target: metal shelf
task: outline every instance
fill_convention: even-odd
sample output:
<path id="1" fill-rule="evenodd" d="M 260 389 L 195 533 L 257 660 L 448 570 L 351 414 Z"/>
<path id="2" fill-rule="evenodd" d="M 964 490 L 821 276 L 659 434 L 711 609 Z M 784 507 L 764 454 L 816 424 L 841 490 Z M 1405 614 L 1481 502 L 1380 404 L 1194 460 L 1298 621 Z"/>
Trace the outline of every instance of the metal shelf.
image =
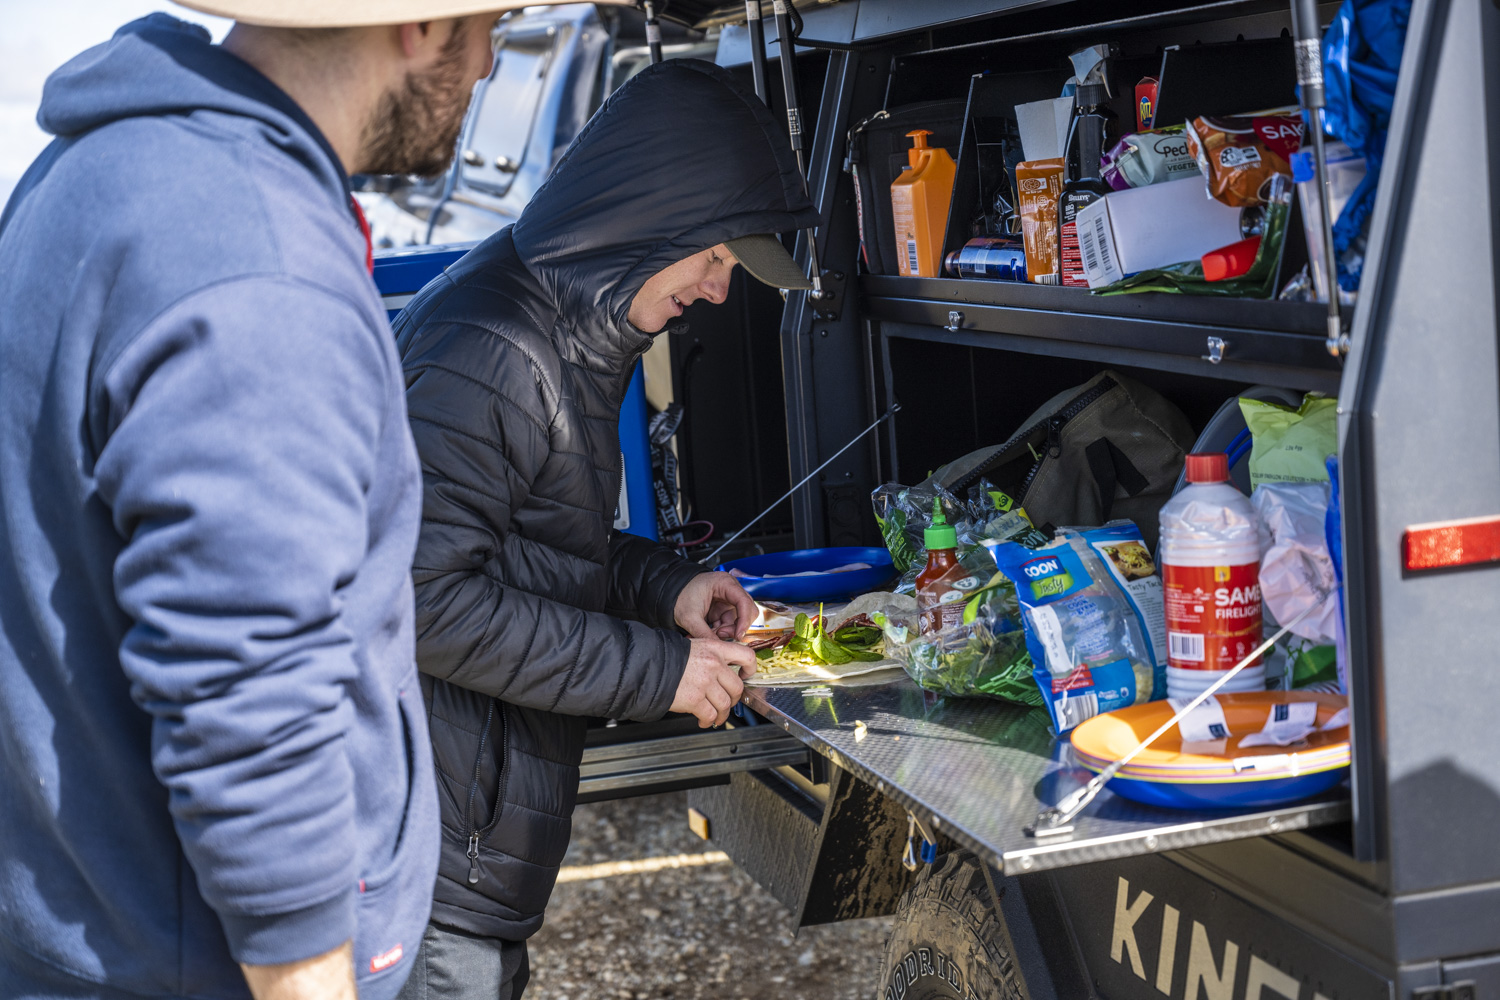
<path id="1" fill-rule="evenodd" d="M 1008 874 L 1016 874 L 1309 828 L 1348 820 L 1351 814 L 1347 789 L 1287 806 L 1266 809 L 1179 811 L 1138 805 L 1105 791 L 1075 821 L 1071 834 L 1035 839 L 1022 832 L 1039 813 L 1092 776 L 1070 762 L 1067 743 L 1051 735 L 1046 713 L 981 699 L 944 699 L 923 690 L 894 671 L 884 683 L 816 688 L 747 688 L 745 702 L 751 709 L 910 810 L 919 820 L 982 855 Z"/>
<path id="2" fill-rule="evenodd" d="M 1164 370 L 1234 381 L 1263 382 L 1298 389 L 1337 393 L 1343 365 L 1324 350 L 1324 308 L 1316 304 L 1147 293 L 1102 297 L 1078 289 L 1011 282 L 865 275 L 861 278 L 862 314 L 880 322 L 885 336 L 930 340 Z"/>
<path id="3" fill-rule="evenodd" d="M 585 802 L 707 784 L 733 773 L 809 763 L 809 748 L 785 733 L 767 726 L 739 727 L 700 731 L 692 717 L 672 716 L 660 723 L 591 730 L 581 759 L 579 801 Z"/>

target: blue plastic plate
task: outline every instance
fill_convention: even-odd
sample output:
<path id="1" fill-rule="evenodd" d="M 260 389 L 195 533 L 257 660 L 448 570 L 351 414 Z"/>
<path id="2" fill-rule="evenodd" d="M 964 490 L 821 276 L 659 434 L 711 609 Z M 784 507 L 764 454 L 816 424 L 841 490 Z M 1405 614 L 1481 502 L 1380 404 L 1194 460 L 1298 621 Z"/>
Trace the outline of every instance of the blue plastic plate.
<path id="1" fill-rule="evenodd" d="M 1318 794 L 1336 786 L 1347 777 L 1349 768 L 1345 766 L 1316 773 L 1292 777 L 1247 781 L 1214 782 L 1210 783 L 1150 781 L 1117 777 L 1108 782 L 1108 789 L 1123 797 L 1148 805 L 1179 809 L 1271 807 L 1292 803 Z"/>
<path id="2" fill-rule="evenodd" d="M 753 597 L 795 603 L 844 599 L 879 589 L 896 575 L 889 552 L 884 547 L 832 547 L 750 556 L 722 564 L 717 568 L 722 571 L 737 569 L 749 575 L 738 580 Z M 833 573 L 821 572 L 855 562 L 870 563 L 871 569 Z M 810 571 L 817 575 L 792 577 L 780 575 Z M 778 575 L 768 579 L 767 574 Z"/>

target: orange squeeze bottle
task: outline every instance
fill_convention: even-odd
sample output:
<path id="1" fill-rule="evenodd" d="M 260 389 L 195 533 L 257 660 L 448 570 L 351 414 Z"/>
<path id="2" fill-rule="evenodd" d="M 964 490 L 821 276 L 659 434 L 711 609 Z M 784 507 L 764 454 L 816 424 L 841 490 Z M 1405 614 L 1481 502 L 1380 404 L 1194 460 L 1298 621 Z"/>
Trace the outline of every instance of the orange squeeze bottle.
<path id="1" fill-rule="evenodd" d="M 955 162 L 945 149 L 926 145 L 930 130 L 918 129 L 906 134 L 915 141 L 908 153 L 909 165 L 891 185 L 893 217 L 899 273 L 905 276 L 937 277 L 940 272 L 942 246 L 956 170 Z"/>

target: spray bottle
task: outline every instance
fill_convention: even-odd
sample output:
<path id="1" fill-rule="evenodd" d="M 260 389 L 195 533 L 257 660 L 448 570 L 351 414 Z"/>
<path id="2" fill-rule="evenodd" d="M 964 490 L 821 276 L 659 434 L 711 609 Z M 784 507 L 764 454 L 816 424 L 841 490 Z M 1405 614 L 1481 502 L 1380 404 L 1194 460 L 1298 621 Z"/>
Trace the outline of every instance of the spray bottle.
<path id="1" fill-rule="evenodd" d="M 1088 284 L 1076 227 L 1076 217 L 1081 210 L 1108 194 L 1113 189 L 1101 178 L 1101 158 L 1104 151 L 1106 121 L 1114 115 L 1104 106 L 1107 96 L 1101 65 L 1090 73 L 1090 80 L 1099 73 L 1099 81 L 1078 84 L 1075 94 L 1075 109 L 1067 140 L 1065 181 L 1059 200 L 1059 246 L 1061 285 L 1087 288 Z"/>

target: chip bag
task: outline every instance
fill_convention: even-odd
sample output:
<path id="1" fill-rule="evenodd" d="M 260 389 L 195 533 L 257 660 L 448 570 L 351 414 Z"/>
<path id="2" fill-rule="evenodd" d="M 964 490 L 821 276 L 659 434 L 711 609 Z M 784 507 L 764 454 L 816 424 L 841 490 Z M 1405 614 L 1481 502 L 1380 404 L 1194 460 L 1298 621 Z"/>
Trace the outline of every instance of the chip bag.
<path id="1" fill-rule="evenodd" d="M 1208 194 L 1228 206 L 1245 207 L 1264 204 L 1270 179 L 1278 175 L 1291 176 L 1290 158 L 1300 149 L 1303 135 L 1303 120 L 1296 110 L 1277 109 L 1246 117 L 1196 118 L 1187 123 L 1188 148 L 1205 177 Z"/>
<path id="2" fill-rule="evenodd" d="M 1127 134 L 1101 158 L 1101 177 L 1115 190 L 1123 190 L 1176 180 L 1189 176 L 1199 168 L 1188 146 L 1183 125 Z"/>
<path id="3" fill-rule="evenodd" d="M 1034 664 L 1033 677 L 1059 735 L 1102 712 L 1123 708 L 1165 695 L 1164 678 L 1159 679 L 1154 655 L 1133 602 L 1104 565 L 1099 554 L 1082 535 L 1066 535 L 1038 550 L 1007 542 L 987 544 L 1001 572 L 1014 583 L 1023 619 L 1026 644 Z"/>
<path id="4" fill-rule="evenodd" d="M 1239 404 L 1254 445 L 1248 462 L 1252 488 L 1271 482 L 1315 483 L 1329 481 L 1324 460 L 1337 451 L 1337 419 L 1338 399 L 1309 392 L 1297 409 L 1251 398 L 1241 398 Z"/>

